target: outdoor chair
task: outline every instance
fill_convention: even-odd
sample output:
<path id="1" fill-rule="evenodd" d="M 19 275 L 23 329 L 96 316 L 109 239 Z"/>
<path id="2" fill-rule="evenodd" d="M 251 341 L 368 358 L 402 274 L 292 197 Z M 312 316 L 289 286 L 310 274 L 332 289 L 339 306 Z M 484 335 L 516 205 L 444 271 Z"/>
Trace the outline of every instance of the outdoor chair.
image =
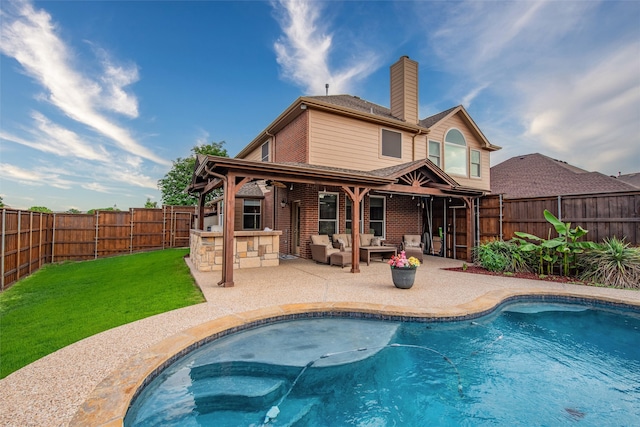
<path id="1" fill-rule="evenodd" d="M 311 235 L 311 240 L 310 247 L 313 260 L 320 263 L 329 264 L 331 254 L 335 253 L 340 252 L 340 248 L 334 248 L 332 244 L 329 239 L 329 235 Z"/>
<path id="2" fill-rule="evenodd" d="M 403 240 L 401 244 L 401 250 L 404 250 L 407 258 L 412 256 L 418 259 L 422 263 L 424 260 L 423 253 L 424 249 L 424 245 L 421 240 L 421 235 L 404 235 Z"/>

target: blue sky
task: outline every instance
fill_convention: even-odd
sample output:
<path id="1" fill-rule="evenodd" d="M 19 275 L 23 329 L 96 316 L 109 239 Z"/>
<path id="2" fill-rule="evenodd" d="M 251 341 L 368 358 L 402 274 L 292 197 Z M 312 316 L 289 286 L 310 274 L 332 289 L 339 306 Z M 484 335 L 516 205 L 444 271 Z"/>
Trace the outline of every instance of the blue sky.
<path id="1" fill-rule="evenodd" d="M 193 145 L 222 140 L 231 156 L 235 155 L 300 95 L 323 95 L 328 82 L 330 94 L 348 93 L 388 107 L 389 103 L 389 66 L 404 54 L 420 63 L 420 118 L 426 117 L 462 103 L 491 142 L 504 148 L 491 156 L 493 165 L 517 155 L 539 152 L 583 168 L 612 175 L 640 171 L 640 1 L 456 1 L 347 2 L 255 1 L 1 1 L 0 35 L 0 194 L 10 207 L 46 206 L 54 210 L 142 207 L 147 198 L 160 202 L 157 180 L 169 170 L 173 159 L 188 156 Z"/>

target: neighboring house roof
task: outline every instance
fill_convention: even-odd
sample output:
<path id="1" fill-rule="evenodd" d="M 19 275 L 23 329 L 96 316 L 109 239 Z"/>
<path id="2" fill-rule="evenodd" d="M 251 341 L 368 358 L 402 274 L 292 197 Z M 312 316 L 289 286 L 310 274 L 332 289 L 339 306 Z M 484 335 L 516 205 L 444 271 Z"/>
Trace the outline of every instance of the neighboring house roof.
<path id="1" fill-rule="evenodd" d="M 628 174 L 623 175 L 619 175 L 615 178 L 621 181 L 634 186 L 638 188 L 640 188 L 640 172 Z"/>
<path id="2" fill-rule="evenodd" d="M 538 153 L 513 157 L 491 168 L 491 193 L 496 194 L 502 194 L 507 198 L 514 198 L 537 197 L 579 194 L 606 193 L 638 190 L 633 186 L 598 172 L 590 172 L 559 160 L 553 159 Z"/>

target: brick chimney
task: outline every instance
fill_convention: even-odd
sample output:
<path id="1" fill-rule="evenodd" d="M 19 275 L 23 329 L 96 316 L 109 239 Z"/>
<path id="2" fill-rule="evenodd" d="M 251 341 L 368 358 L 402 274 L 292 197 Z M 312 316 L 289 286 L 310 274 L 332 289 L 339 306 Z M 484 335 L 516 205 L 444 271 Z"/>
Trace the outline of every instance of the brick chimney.
<path id="1" fill-rule="evenodd" d="M 402 56 L 399 60 L 390 67 L 390 106 L 392 115 L 409 123 L 414 124 L 418 124 L 418 63 L 412 60 L 407 56 Z"/>

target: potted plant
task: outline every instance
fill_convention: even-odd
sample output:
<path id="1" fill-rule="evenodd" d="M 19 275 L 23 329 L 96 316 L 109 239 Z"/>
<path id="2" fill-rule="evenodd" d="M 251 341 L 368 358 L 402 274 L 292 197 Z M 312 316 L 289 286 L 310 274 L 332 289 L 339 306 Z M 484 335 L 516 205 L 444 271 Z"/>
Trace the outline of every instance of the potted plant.
<path id="1" fill-rule="evenodd" d="M 392 256 L 388 263 L 391 267 L 392 279 L 395 286 L 402 289 L 408 289 L 412 287 L 414 283 L 417 268 L 420 264 L 420 261 L 414 257 L 407 258 L 405 251 L 401 251 L 399 256 Z"/>

